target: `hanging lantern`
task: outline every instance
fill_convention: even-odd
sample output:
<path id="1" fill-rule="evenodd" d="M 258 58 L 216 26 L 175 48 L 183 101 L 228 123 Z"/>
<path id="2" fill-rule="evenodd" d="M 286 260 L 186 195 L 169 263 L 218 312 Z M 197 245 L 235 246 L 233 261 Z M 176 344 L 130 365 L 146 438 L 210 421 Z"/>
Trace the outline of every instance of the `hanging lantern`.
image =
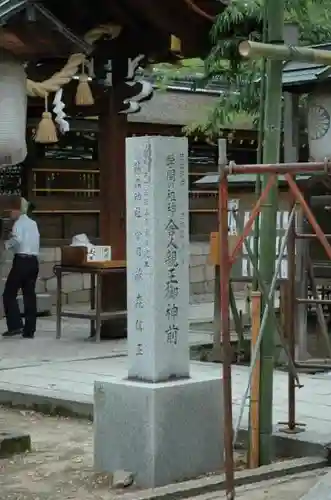
<path id="1" fill-rule="evenodd" d="M 0 55 L 0 167 L 15 165 L 22 162 L 25 158 L 27 153 L 26 138 L 26 123 L 27 107 L 26 84 L 26 75 L 22 64 L 8 53 L 1 52 Z"/>
<path id="2" fill-rule="evenodd" d="M 331 159 L 331 93 L 318 91 L 309 95 L 308 100 L 308 129 L 309 151 L 310 156 L 313 161 L 324 161 L 324 159 Z"/>

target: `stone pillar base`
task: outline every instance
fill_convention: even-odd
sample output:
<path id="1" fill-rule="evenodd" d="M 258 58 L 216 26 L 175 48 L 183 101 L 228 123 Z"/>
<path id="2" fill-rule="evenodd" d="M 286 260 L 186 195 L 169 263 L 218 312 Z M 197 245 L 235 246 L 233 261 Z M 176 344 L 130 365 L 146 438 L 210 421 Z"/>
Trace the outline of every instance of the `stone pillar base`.
<path id="1" fill-rule="evenodd" d="M 223 404 L 221 380 L 200 375 L 184 380 L 154 384 L 120 379 L 109 382 L 96 382 L 94 398 L 94 464 L 97 472 L 113 473 L 117 470 L 125 470 L 134 474 L 136 484 L 140 487 L 147 488 L 160 486 L 197 477 L 208 472 L 220 471 L 223 464 Z"/>

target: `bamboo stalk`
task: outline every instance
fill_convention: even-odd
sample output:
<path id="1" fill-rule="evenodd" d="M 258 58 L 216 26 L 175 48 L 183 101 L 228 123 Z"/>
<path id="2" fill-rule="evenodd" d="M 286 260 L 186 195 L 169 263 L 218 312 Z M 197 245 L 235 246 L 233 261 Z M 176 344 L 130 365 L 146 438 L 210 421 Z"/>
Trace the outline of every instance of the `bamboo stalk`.
<path id="1" fill-rule="evenodd" d="M 282 44 L 282 45 L 263 43 L 251 41 L 245 41 L 240 43 L 239 48 L 239 52 L 242 57 L 253 59 L 268 58 L 268 59 L 284 61 L 313 62 L 320 64 L 331 65 L 331 52 L 324 50 L 305 47 L 294 46 Z"/>
<path id="2" fill-rule="evenodd" d="M 266 82 L 266 60 L 264 57 L 262 61 L 262 66 L 260 86 L 259 124 L 258 137 L 257 163 L 262 163 L 263 159 L 264 128 L 265 118 L 265 104 Z M 258 214 L 255 220 L 254 231 L 253 247 L 255 258 L 256 268 L 258 268 L 259 262 L 259 247 L 260 225 L 260 214 Z M 263 24 L 262 40 L 264 44 L 267 40 L 268 33 L 267 26 L 267 3 L 264 1 Z M 256 175 L 255 190 L 256 200 L 261 196 L 261 174 Z M 258 281 L 255 270 L 254 272 L 253 279 L 253 285 L 252 289 L 255 291 L 258 290 Z"/>
<path id="3" fill-rule="evenodd" d="M 259 467 L 260 457 L 259 436 L 260 428 L 259 424 L 260 402 L 260 361 L 258 356 L 252 374 L 250 404 L 250 440 L 249 459 L 248 463 L 250 468 L 255 468 Z M 260 330 L 261 314 L 261 293 L 258 291 L 252 291 L 251 296 L 252 301 L 251 304 L 252 329 L 251 338 L 251 351 L 254 352 Z"/>
<path id="4" fill-rule="evenodd" d="M 273 407 L 273 383 L 275 322 L 270 310 L 267 315 L 264 335 L 261 341 L 260 356 L 260 370 L 261 374 L 260 385 L 259 429 L 260 439 L 259 445 L 260 459 L 260 465 L 271 464 L 273 457 L 273 442 L 272 433 L 273 423 L 272 419 Z M 282 62 L 270 59 L 266 53 L 268 59 L 266 67 L 266 83 L 265 106 L 264 135 L 263 164 L 279 162 L 280 154 L 281 122 L 282 106 Z M 278 198 L 278 187 L 275 183 L 268 196 L 261 211 L 260 244 L 260 274 L 267 290 L 270 290 L 273 279 L 276 257 L 276 221 Z M 266 0 L 266 7 L 268 42 L 272 42 L 283 39 L 284 33 L 284 0 Z M 262 177 L 262 190 L 266 187 L 271 177 L 270 172 Z"/>

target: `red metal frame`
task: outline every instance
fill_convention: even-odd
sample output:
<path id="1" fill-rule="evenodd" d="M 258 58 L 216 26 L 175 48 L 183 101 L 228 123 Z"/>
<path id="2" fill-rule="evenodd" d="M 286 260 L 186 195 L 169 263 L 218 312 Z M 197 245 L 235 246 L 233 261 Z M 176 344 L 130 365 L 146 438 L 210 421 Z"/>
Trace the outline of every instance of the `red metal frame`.
<path id="1" fill-rule="evenodd" d="M 230 258 L 230 265 L 232 266 L 238 254 L 242 247 L 244 241 L 247 237 L 253 227 L 256 217 L 260 213 L 262 204 L 265 200 L 271 188 L 275 184 L 276 176 L 272 175 L 267 184 L 260 197 L 256 203 L 248 220 L 243 230 L 243 232 L 235 246 L 233 250 L 232 254 Z"/>
<path id="2" fill-rule="evenodd" d="M 242 246 L 245 239 L 249 234 L 254 224 L 255 219 L 261 210 L 261 206 L 275 182 L 278 175 L 284 175 L 294 198 L 301 206 L 307 218 L 330 259 L 331 259 L 331 247 L 324 233 L 315 218 L 303 195 L 291 174 L 325 172 L 331 172 L 331 162 L 311 162 L 309 163 L 298 163 L 242 165 L 232 164 L 223 168 L 219 186 L 219 229 L 220 251 L 220 300 L 221 324 L 220 341 L 223 345 L 223 382 L 224 416 L 225 465 L 227 498 L 231 500 L 235 497 L 234 480 L 234 473 L 233 446 L 232 442 L 233 434 L 232 407 L 232 384 L 231 375 L 232 353 L 230 338 L 229 291 L 230 270 Z M 270 174 L 270 178 L 267 184 L 255 206 L 231 255 L 229 253 L 228 226 L 228 202 L 229 196 L 227 175 L 232 174 L 245 174 Z"/>
<path id="3" fill-rule="evenodd" d="M 226 470 L 226 491 L 228 500 L 234 500 L 234 461 L 233 454 L 232 395 L 231 365 L 232 357 L 229 324 L 230 320 L 229 313 L 229 292 L 230 272 L 228 246 L 228 181 L 227 176 L 223 176 L 220 183 L 219 190 L 219 229 L 221 237 L 220 252 L 220 293 L 221 301 L 220 305 L 221 315 L 221 325 L 220 340 L 223 346 L 223 390 L 224 412 L 224 422 L 227 429 L 224 433 L 225 456 Z M 226 425 L 226 422 L 231 423 L 231 425 Z"/>

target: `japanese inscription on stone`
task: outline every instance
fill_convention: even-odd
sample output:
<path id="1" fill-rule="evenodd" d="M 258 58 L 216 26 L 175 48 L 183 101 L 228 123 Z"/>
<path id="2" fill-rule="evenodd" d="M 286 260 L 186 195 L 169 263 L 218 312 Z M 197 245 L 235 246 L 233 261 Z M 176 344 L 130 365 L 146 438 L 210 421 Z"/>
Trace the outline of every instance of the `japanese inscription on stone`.
<path id="1" fill-rule="evenodd" d="M 150 199 L 151 169 L 151 146 L 147 143 L 142 150 L 142 154 L 134 161 L 133 168 L 134 177 L 133 196 L 134 207 L 133 211 L 134 215 L 134 233 L 133 237 L 134 243 L 135 261 L 135 266 L 132 277 L 135 292 L 134 301 L 135 314 L 134 327 L 134 334 L 136 337 L 136 356 L 142 356 L 144 352 L 143 334 L 145 330 L 144 311 L 149 299 L 148 294 L 148 289 L 145 285 L 149 278 L 148 274 L 150 267 L 150 258 L 151 254 L 150 249 L 150 229 L 149 225 L 150 209 Z"/>
<path id="2" fill-rule="evenodd" d="M 188 305 L 189 301 L 188 278 L 188 201 L 187 140 L 182 138 L 143 137 L 127 139 L 127 263 L 129 360 L 131 365 L 129 375 L 136 377 L 155 381 L 188 374 Z"/>
<path id="3" fill-rule="evenodd" d="M 178 247 L 177 243 L 178 239 L 179 226 L 177 210 L 176 183 L 178 172 L 176 172 L 176 159 L 174 154 L 169 153 L 166 158 L 167 188 L 167 202 L 168 220 L 165 226 L 165 230 L 167 234 L 167 244 L 164 263 L 167 267 L 167 278 L 164 291 L 167 304 L 166 303 L 165 315 L 167 323 L 167 327 L 165 332 L 167 344 L 177 345 L 178 339 L 178 333 L 179 329 L 177 324 L 178 312 L 177 299 L 179 291 L 179 281 L 176 273 L 178 266 Z"/>

